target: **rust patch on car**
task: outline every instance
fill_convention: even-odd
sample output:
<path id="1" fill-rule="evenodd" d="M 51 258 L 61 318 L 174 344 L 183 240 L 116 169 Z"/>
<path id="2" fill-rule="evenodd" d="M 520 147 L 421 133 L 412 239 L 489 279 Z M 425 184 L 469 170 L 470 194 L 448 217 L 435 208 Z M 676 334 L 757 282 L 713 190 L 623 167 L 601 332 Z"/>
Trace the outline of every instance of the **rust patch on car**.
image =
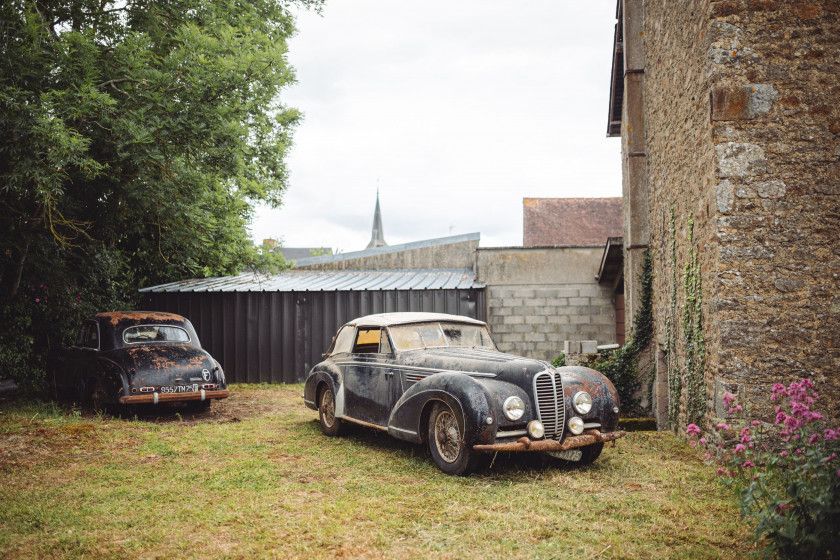
<path id="1" fill-rule="evenodd" d="M 142 322 L 157 321 L 173 321 L 182 323 L 186 320 L 181 316 L 176 314 L 161 312 L 128 311 L 130 312 L 105 312 L 95 315 L 99 318 L 107 319 L 111 324 L 115 328 L 121 325 L 135 325 Z"/>

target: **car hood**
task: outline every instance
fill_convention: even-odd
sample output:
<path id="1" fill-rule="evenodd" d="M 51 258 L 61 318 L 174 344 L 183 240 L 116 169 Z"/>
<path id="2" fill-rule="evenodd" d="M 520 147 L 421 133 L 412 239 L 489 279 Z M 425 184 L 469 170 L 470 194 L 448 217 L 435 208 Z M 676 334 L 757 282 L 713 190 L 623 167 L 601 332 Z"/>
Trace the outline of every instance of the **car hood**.
<path id="1" fill-rule="evenodd" d="M 481 349 L 448 347 L 416 350 L 404 352 L 400 355 L 399 362 L 403 365 L 469 373 L 484 374 L 491 374 L 502 379 L 513 376 L 519 379 L 525 378 L 530 379 L 534 375 L 551 367 L 546 362 L 491 350 Z"/>

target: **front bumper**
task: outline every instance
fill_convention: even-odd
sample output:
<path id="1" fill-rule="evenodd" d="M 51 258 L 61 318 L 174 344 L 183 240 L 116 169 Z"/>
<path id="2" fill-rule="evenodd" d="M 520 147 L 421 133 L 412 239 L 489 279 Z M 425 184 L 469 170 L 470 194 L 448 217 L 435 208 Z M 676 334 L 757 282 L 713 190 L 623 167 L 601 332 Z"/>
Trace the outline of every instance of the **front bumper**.
<path id="1" fill-rule="evenodd" d="M 202 390 L 195 392 L 171 393 L 150 393 L 138 395 L 126 396 L 121 396 L 118 401 L 122 404 L 130 405 L 137 404 L 155 404 L 167 402 L 173 402 L 227 398 L 230 394 L 229 390 L 212 390 L 208 391 Z"/>
<path id="2" fill-rule="evenodd" d="M 473 445 L 473 451 L 481 453 L 535 451 L 543 452 L 564 451 L 603 442 L 612 441 L 625 436 L 627 431 L 620 431 L 605 433 L 593 429 L 589 430 L 578 436 L 569 436 L 562 441 L 550 440 L 533 440 L 527 437 L 523 437 L 513 442 L 507 443 L 485 444 Z"/>

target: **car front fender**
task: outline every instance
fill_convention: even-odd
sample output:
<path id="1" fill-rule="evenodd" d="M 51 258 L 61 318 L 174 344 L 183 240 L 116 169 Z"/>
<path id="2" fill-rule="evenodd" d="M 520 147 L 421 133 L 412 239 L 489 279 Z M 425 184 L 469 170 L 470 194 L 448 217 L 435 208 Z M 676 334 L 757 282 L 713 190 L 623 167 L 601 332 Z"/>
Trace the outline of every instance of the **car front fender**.
<path id="1" fill-rule="evenodd" d="M 467 444 L 471 446 L 480 443 L 491 443 L 494 438 L 495 426 L 486 423 L 488 418 L 493 419 L 494 410 L 485 389 L 479 381 L 463 373 L 449 372 L 441 372 L 425 378 L 411 386 L 398 401 L 392 410 L 388 423 L 388 433 L 394 437 L 421 444 L 426 438 L 426 424 L 434 402 L 443 402 L 454 412 Z"/>

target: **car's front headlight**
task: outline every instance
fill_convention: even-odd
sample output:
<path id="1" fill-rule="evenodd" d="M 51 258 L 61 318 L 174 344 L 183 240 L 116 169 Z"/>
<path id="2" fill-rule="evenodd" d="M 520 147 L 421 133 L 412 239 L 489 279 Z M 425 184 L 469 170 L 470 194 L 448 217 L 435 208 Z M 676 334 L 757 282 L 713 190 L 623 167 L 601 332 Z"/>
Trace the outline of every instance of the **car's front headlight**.
<path id="1" fill-rule="evenodd" d="M 593 400 L 590 394 L 585 391 L 579 391 L 573 395 L 572 403 L 575 411 L 582 415 L 588 414 L 592 408 Z"/>
<path id="2" fill-rule="evenodd" d="M 506 418 L 512 421 L 519 420 L 524 415 L 525 409 L 525 405 L 522 399 L 516 396 L 510 396 L 503 402 L 503 412 Z"/>
<path id="3" fill-rule="evenodd" d="M 527 426 L 527 431 L 531 439 L 541 439 L 545 434 L 544 425 L 538 420 L 532 420 Z"/>
<path id="4" fill-rule="evenodd" d="M 578 417 L 572 417 L 568 422 L 568 427 L 570 431 L 573 435 L 580 435 L 584 430 L 584 423 L 582 419 Z"/>

